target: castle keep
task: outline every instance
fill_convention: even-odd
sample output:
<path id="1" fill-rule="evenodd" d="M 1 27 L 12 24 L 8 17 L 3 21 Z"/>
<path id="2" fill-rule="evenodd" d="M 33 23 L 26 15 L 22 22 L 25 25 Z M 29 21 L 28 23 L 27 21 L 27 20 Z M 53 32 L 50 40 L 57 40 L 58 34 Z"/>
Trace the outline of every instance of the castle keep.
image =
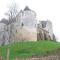
<path id="1" fill-rule="evenodd" d="M 3 44 L 1 45 L 8 44 L 13 42 L 26 41 L 32 41 L 45 40 L 53 40 L 54 39 L 53 36 L 54 35 L 53 32 L 52 27 L 52 23 L 49 21 L 41 21 L 38 23 L 37 24 L 36 14 L 33 10 L 29 9 L 30 8 L 26 6 L 25 9 L 20 11 L 17 15 L 17 16 L 12 19 L 9 20 L 3 19 L 0 21 L 0 45 Z"/>

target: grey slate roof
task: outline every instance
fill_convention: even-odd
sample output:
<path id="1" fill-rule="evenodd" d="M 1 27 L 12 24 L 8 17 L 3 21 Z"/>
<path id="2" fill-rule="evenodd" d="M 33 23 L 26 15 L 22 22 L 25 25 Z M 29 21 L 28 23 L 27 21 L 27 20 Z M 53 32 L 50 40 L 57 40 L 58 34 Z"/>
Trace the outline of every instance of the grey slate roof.
<path id="1" fill-rule="evenodd" d="M 0 21 L 0 23 L 4 23 L 4 24 L 8 25 L 8 20 L 4 18 Z"/>
<path id="2" fill-rule="evenodd" d="M 24 9 L 24 11 L 29 10 L 30 10 L 28 6 L 27 5 Z"/>

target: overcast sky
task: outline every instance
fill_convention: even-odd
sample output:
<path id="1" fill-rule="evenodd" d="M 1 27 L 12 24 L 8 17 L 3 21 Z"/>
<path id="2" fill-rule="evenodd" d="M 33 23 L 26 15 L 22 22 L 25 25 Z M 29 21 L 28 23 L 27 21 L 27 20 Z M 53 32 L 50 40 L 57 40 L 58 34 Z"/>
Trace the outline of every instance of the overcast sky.
<path id="1" fill-rule="evenodd" d="M 53 31 L 56 36 L 58 39 L 56 40 L 60 41 L 60 0 L 0 0 L 0 20 L 5 17 L 7 16 L 3 15 L 7 12 L 9 5 L 10 4 L 13 2 L 17 3 L 19 7 L 19 9 L 24 9 L 24 8 L 26 5 L 30 7 L 29 8 L 35 11 L 37 15 L 37 19 L 40 20 L 47 20 L 47 19 L 51 21 L 53 25 Z"/>

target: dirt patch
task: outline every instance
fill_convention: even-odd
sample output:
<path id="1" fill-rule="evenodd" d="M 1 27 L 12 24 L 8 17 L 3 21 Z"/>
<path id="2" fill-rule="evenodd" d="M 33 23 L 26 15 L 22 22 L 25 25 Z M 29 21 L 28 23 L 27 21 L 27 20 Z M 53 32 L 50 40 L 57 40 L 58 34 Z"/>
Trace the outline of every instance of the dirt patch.
<path id="1" fill-rule="evenodd" d="M 60 60 L 59 57 L 60 56 L 54 55 L 56 56 L 52 55 L 50 56 L 48 56 L 37 58 L 38 57 L 28 58 L 23 59 L 25 58 L 19 59 L 21 58 L 16 58 L 16 60 Z"/>

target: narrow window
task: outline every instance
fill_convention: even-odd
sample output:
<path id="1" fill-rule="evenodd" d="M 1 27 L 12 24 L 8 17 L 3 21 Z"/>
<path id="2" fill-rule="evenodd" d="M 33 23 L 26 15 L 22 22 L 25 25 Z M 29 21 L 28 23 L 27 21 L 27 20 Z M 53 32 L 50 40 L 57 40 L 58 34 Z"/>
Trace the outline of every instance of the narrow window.
<path id="1" fill-rule="evenodd" d="M 23 27 L 24 25 L 22 22 L 21 26 Z"/>

